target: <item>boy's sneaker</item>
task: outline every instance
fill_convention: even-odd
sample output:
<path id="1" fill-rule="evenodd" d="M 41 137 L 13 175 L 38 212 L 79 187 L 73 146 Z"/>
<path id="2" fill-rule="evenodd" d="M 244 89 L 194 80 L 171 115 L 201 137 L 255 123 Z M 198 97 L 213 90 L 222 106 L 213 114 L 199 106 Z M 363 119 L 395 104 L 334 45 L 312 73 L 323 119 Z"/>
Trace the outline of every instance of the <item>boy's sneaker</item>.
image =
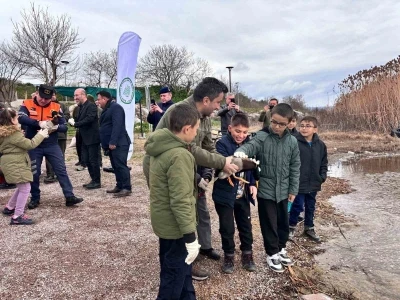
<path id="1" fill-rule="evenodd" d="M 294 239 L 295 233 L 295 227 L 290 226 L 289 229 L 289 240 L 290 240 Z"/>
<path id="2" fill-rule="evenodd" d="M 271 256 L 267 256 L 267 262 L 270 269 L 276 272 L 280 273 L 284 272 L 284 269 L 282 265 L 278 254 L 275 254 Z"/>
<path id="3" fill-rule="evenodd" d="M 196 265 L 193 265 L 192 268 L 192 279 L 199 281 L 202 281 L 208 279 L 210 275 L 209 272 L 203 269 Z"/>
<path id="4" fill-rule="evenodd" d="M 81 165 L 77 167 L 76 170 L 78 171 L 82 171 L 87 169 L 87 167 Z"/>
<path id="5" fill-rule="evenodd" d="M 227 274 L 232 274 L 234 270 L 234 254 L 226 254 L 225 252 L 223 265 L 222 267 L 222 271 Z"/>
<path id="6" fill-rule="evenodd" d="M 249 252 L 242 252 L 241 260 L 242 264 L 242 267 L 246 270 L 250 272 L 252 272 L 256 271 L 256 266 L 253 259 L 252 251 L 247 251 Z"/>
<path id="7" fill-rule="evenodd" d="M 22 215 L 21 215 L 16 218 L 11 217 L 10 225 L 32 225 L 34 223 L 32 219 L 28 218 L 28 216 L 24 214 Z"/>
<path id="8" fill-rule="evenodd" d="M 6 206 L 5 206 L 2 212 L 4 215 L 9 215 L 7 216 L 12 215 L 13 215 L 15 211 L 15 209 L 11 209 L 11 210 Z"/>
<path id="9" fill-rule="evenodd" d="M 290 266 L 294 264 L 294 263 L 288 256 L 285 248 L 282 248 L 280 252 L 278 253 L 279 259 L 281 264 L 285 266 Z"/>
<path id="10" fill-rule="evenodd" d="M 306 236 L 315 242 L 320 243 L 321 241 L 321 240 L 320 236 L 317 235 L 313 227 L 309 228 L 305 227 L 304 230 L 304 235 Z"/>

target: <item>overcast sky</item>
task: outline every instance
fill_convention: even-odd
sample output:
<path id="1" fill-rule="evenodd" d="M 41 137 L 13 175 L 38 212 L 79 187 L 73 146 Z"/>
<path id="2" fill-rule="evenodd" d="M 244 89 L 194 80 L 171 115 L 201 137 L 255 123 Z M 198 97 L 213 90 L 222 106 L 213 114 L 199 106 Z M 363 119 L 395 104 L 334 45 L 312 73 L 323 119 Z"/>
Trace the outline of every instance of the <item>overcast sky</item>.
<path id="1" fill-rule="evenodd" d="M 34 3 L 48 7 L 50 12 L 55 15 L 66 13 L 71 16 L 73 25 L 79 28 L 80 37 L 86 39 L 79 49 L 79 53 L 116 48 L 120 35 L 126 31 L 135 31 L 142 39 L 139 57 L 143 56 L 152 45 L 171 44 L 185 47 L 210 63 L 215 77 L 228 76 L 227 66 L 234 66 L 232 73 L 232 83 L 239 82 L 240 89 L 250 96 L 259 99 L 270 96 L 282 97 L 288 95 L 303 94 L 308 106 L 323 106 L 334 101 L 335 95 L 331 89 L 349 74 L 370 66 L 383 64 L 399 55 L 400 35 L 400 1 L 379 0 L 363 1 L 286 1 L 180 0 L 116 0 L 112 1 L 92 0 L 47 0 Z M 0 0 L 0 25 L 1 39 L 9 39 L 12 34 L 11 17 L 18 22 L 21 9 L 30 7 L 28 0 Z"/>

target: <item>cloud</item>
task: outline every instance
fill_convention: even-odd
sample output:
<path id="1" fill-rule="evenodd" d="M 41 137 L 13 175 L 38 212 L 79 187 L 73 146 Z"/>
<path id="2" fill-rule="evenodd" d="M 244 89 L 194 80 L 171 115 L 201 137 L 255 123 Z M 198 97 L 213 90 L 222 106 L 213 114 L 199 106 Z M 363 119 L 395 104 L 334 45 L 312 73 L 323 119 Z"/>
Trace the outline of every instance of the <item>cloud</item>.
<path id="1" fill-rule="evenodd" d="M 215 73 L 211 75 L 228 77 L 227 65 L 236 66 L 232 71 L 232 82 L 239 82 L 242 90 L 255 99 L 270 95 L 286 95 L 294 93 L 302 93 L 307 103 L 314 106 L 327 104 L 327 94 L 331 92 L 334 85 L 351 73 L 363 68 L 385 63 L 398 55 L 398 47 L 400 20 L 397 15 L 400 10 L 400 2 L 393 0 L 369 0 L 358 2 L 341 0 L 330 2 L 313 0 L 305 2 L 298 0 L 278 2 L 257 0 L 249 1 L 232 0 L 228 1 L 196 0 L 176 1 L 169 0 L 127 1 L 105 2 L 100 5 L 98 1 L 54 0 L 50 1 L 35 1 L 36 4 L 47 5 L 50 11 L 56 15 L 66 13 L 71 16 L 73 25 L 79 27 L 80 36 L 86 39 L 79 49 L 81 53 L 103 49 L 107 51 L 117 45 L 119 37 L 124 31 L 134 31 L 143 37 L 139 56 L 143 56 L 152 45 L 171 44 L 183 46 L 209 62 Z M 0 11 L 0 27 L 5 38 L 10 38 L 12 27 L 9 17 L 18 18 L 20 8 L 30 6 L 26 1 L 14 0 Z"/>

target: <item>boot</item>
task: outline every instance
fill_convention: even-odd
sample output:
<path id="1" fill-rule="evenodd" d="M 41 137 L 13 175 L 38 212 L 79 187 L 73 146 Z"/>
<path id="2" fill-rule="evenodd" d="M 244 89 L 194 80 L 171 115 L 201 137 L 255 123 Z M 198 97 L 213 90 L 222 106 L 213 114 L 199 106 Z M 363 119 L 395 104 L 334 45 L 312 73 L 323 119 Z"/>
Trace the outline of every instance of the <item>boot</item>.
<path id="1" fill-rule="evenodd" d="M 321 240 L 320 236 L 317 235 L 314 229 L 314 227 L 309 227 L 311 228 L 305 227 L 304 228 L 304 235 L 306 236 L 315 242 L 320 243 L 321 241 Z"/>
<path id="2" fill-rule="evenodd" d="M 225 253 L 224 258 L 223 267 L 222 265 L 222 270 L 223 272 L 228 274 L 232 274 L 234 270 L 234 254 L 229 254 Z"/>
<path id="3" fill-rule="evenodd" d="M 196 264 L 195 263 L 192 267 L 192 279 L 199 281 L 201 281 L 205 280 L 209 278 L 210 274 L 209 272 L 201 268 Z"/>
<path id="4" fill-rule="evenodd" d="M 83 198 L 75 197 L 77 196 L 73 196 L 71 197 L 67 197 L 66 200 L 66 206 L 72 206 L 79 203 L 83 201 Z"/>
<path id="5" fill-rule="evenodd" d="M 31 199 L 29 203 L 28 204 L 28 209 L 34 209 L 39 206 L 40 202 L 40 200 Z"/>
<path id="6" fill-rule="evenodd" d="M 252 251 L 246 251 L 242 252 L 241 260 L 242 262 L 242 267 L 246 270 L 250 272 L 252 272 L 256 271 L 256 267 L 253 258 Z"/>

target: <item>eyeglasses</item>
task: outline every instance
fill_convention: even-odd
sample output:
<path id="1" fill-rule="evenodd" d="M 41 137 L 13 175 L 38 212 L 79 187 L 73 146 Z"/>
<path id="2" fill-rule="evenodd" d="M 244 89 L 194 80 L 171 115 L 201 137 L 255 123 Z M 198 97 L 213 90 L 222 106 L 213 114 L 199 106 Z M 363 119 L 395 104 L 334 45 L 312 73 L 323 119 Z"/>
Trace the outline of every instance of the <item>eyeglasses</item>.
<path id="1" fill-rule="evenodd" d="M 300 125 L 300 128 L 307 128 L 307 129 L 311 128 L 315 128 L 315 126 L 309 125 Z"/>
<path id="2" fill-rule="evenodd" d="M 282 123 L 278 122 L 273 119 L 272 118 L 270 122 L 275 125 L 279 127 L 285 127 L 289 124 L 285 123 Z"/>

